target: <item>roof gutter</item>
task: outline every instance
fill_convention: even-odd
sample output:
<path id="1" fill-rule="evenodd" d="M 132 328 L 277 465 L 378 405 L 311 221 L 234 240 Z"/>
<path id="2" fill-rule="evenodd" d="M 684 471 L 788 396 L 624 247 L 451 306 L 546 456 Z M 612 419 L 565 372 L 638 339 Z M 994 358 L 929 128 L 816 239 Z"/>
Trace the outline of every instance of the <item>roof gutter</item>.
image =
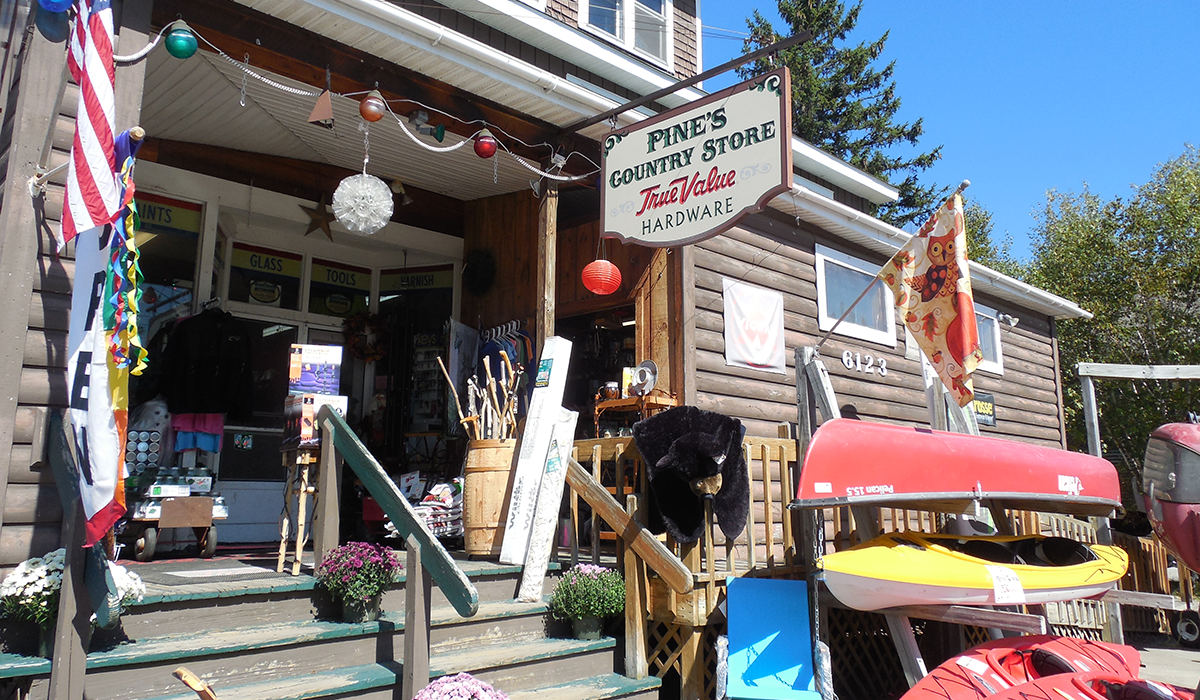
<path id="1" fill-rule="evenodd" d="M 584 116 L 611 109 L 617 103 L 539 68 L 512 57 L 487 45 L 395 5 L 377 0 L 303 0 L 306 4 L 401 42 L 421 48 L 454 63 L 467 66 L 491 78 L 526 89 L 563 108 Z M 641 120 L 640 114 L 632 113 L 619 117 L 624 124 L 631 124 Z M 248 5 L 248 0 L 239 0 Z"/>
<path id="2" fill-rule="evenodd" d="M 562 23 L 518 0 L 441 0 L 441 4 L 553 54 L 640 94 L 646 94 L 672 85 L 677 79 L 609 46 L 603 41 L 581 30 Z M 686 88 L 658 100 L 669 107 L 679 106 L 703 97 L 705 93 L 691 88 Z"/>
<path id="3" fill-rule="evenodd" d="M 777 198 L 771 203 L 772 208 L 804 218 L 805 211 L 816 214 L 816 219 L 824 219 L 847 230 L 852 240 L 874 251 L 890 257 L 911 239 L 912 235 L 869 215 L 830 199 L 803 186 L 794 184 L 790 193 Z M 970 261 L 971 286 L 976 290 L 1024 305 L 1058 319 L 1091 319 L 1094 315 L 1073 302 L 989 268 L 977 262 Z M 803 200 L 804 206 L 800 205 L 797 199 Z"/>

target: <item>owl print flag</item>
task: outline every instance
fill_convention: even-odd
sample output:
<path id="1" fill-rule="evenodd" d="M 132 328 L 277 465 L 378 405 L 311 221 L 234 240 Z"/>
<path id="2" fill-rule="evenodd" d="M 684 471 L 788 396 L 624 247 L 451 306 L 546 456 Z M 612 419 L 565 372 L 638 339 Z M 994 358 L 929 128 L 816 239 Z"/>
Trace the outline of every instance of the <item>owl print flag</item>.
<path id="1" fill-rule="evenodd" d="M 966 407 L 973 399 L 972 373 L 982 360 L 968 267 L 962 197 L 956 192 L 892 258 L 879 273 L 879 277 L 891 288 L 903 321 L 960 407 Z"/>

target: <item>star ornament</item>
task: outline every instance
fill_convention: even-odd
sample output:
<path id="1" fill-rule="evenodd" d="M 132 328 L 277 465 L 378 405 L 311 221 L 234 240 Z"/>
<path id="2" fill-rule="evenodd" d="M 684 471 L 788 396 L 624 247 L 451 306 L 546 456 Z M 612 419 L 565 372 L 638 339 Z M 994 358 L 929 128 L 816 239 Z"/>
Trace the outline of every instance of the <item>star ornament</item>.
<path id="1" fill-rule="evenodd" d="M 307 229 L 304 235 L 306 236 L 319 229 L 328 237 L 331 242 L 333 241 L 330 225 L 335 218 L 334 213 L 327 208 L 326 195 L 322 194 L 321 197 L 315 207 L 299 206 L 311 218 Z"/>

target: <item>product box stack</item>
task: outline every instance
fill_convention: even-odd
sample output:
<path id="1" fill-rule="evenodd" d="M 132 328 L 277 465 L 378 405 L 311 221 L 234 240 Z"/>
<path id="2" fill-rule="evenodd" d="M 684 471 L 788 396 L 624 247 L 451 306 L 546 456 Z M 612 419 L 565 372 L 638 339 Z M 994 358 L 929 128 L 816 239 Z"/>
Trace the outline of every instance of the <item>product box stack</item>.
<path id="1" fill-rule="evenodd" d="M 430 532 L 435 536 L 445 538 L 460 537 L 464 535 L 463 520 L 463 479 L 459 477 L 448 483 L 435 484 L 421 502 L 414 506 L 415 513 L 423 519 Z M 389 522 L 387 525 L 389 532 L 396 532 Z"/>
<path id="2" fill-rule="evenodd" d="M 344 416 L 348 405 L 347 397 L 338 395 L 342 360 L 342 348 L 338 346 L 327 346 L 295 344 L 291 346 L 289 369 L 289 394 L 285 400 L 284 412 L 285 418 L 284 433 L 281 447 L 285 450 L 314 448 L 320 446 L 321 432 L 317 420 L 317 414 L 322 405 L 331 405 L 338 414 Z"/>

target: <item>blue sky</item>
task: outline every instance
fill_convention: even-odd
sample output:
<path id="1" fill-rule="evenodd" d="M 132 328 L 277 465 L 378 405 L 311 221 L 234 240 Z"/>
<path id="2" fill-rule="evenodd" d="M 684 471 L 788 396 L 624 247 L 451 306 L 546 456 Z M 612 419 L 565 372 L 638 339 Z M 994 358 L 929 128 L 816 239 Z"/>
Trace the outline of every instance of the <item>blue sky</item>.
<path id="1" fill-rule="evenodd" d="M 1142 2 L 947 2 L 943 0 L 865 0 L 852 41 L 869 42 L 891 30 L 880 64 L 894 60 L 897 91 L 903 102 L 898 118 L 907 121 L 924 118 L 922 151 L 942 144 L 942 159 L 922 177 L 944 185 L 971 179 L 970 195 L 994 213 L 994 241 L 1011 234 L 1015 256 L 1029 257 L 1029 235 L 1048 189 L 1078 193 L 1085 185 L 1105 199 L 1130 196 L 1131 186 L 1147 182 L 1158 164 L 1180 155 L 1188 143 L 1200 146 L 1200 45 L 1195 34 L 1200 25 L 1200 2 L 1189 0 Z M 745 21 L 756 4 L 743 0 L 708 0 L 702 3 L 705 69 L 716 66 L 741 53 L 741 41 L 725 37 L 745 34 Z M 709 80 L 704 87 L 711 91 L 736 80 Z M 775 3 L 757 4 L 775 22 Z"/>

